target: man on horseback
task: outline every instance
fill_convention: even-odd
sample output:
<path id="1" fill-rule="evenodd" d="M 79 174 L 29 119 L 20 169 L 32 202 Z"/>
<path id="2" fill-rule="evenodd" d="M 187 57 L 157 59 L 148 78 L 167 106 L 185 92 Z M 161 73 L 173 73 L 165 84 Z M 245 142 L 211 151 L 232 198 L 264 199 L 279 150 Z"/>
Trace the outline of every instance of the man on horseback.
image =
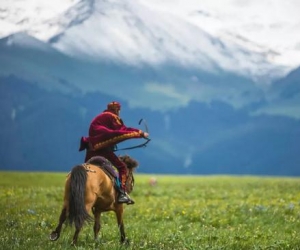
<path id="1" fill-rule="evenodd" d="M 114 150 L 116 144 L 125 140 L 133 138 L 146 138 L 149 136 L 147 132 L 134 128 L 126 127 L 121 118 L 120 117 L 120 111 L 121 107 L 120 103 L 114 101 L 107 104 L 107 109 L 95 117 L 92 121 L 89 128 L 89 137 L 82 137 L 81 139 L 79 151 L 86 149 L 85 163 L 91 158 L 95 156 L 100 156 L 104 157 L 110 161 L 119 171 L 119 175 L 121 183 L 121 189 L 120 193 L 118 197 L 118 202 L 121 203 L 134 204 L 134 201 L 130 198 L 126 192 L 126 165 L 115 155 Z"/>

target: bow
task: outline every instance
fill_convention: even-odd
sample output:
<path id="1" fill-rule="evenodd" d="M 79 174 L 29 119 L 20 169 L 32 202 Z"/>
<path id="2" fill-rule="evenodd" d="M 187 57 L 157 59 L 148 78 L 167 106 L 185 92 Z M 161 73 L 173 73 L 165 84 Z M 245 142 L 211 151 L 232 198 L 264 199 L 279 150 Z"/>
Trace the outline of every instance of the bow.
<path id="1" fill-rule="evenodd" d="M 115 148 L 117 149 L 114 149 L 114 151 L 127 150 L 133 149 L 137 148 L 146 147 L 146 145 L 152 140 L 148 138 L 144 138 L 146 141 L 143 143 L 135 146 L 129 147 L 119 149 Z M 143 122 L 145 127 L 145 131 L 148 133 L 148 127 L 145 120 L 142 118 L 141 120 L 140 118 L 139 125 Z"/>

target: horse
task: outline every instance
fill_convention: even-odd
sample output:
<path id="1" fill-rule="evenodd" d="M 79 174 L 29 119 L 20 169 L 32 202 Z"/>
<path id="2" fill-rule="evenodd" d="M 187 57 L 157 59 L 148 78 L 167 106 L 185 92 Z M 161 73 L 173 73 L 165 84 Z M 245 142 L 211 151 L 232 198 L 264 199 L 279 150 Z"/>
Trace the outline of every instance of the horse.
<path id="1" fill-rule="evenodd" d="M 71 171 L 68 175 L 65 182 L 64 198 L 63 207 L 59 218 L 59 222 L 55 230 L 50 233 L 50 241 L 56 241 L 60 236 L 62 226 L 66 220 L 70 225 L 75 224 L 75 231 L 71 245 L 77 245 L 78 236 L 85 222 L 90 222 L 94 220 L 94 224 L 93 228 L 94 234 L 94 238 L 96 241 L 101 227 L 100 218 L 102 212 L 114 211 L 115 213 L 120 234 L 120 242 L 123 244 L 129 244 L 129 240 L 126 238 L 123 220 L 123 204 L 117 202 L 118 191 L 115 186 L 115 179 L 110 176 L 102 167 L 103 165 L 112 164 L 103 157 L 97 156 L 92 158 L 86 163 L 73 167 Z M 132 192 L 134 185 L 134 179 L 133 172 L 138 165 L 137 161 L 127 155 L 118 157 L 127 165 L 127 172 L 126 189 L 128 194 Z M 90 214 L 92 210 L 94 219 Z"/>

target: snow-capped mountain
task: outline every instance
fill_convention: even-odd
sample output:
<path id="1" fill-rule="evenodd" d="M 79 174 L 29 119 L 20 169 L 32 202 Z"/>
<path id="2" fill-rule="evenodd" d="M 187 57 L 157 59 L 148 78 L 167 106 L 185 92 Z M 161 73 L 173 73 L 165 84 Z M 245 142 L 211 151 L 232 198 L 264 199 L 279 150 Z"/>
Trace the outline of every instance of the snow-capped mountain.
<path id="1" fill-rule="evenodd" d="M 212 0 L 166 0 L 162 1 L 158 0 L 139 0 L 152 9 L 170 12 L 196 25 L 210 34 L 222 40 L 229 40 L 240 45 L 249 50 L 259 52 L 265 54 L 270 62 L 294 68 L 300 65 L 300 15 L 299 17 L 300 2 L 296 0 L 283 1 L 279 0 L 263 0 L 265 1 L 255 0 L 248 1 L 240 0 L 226 0 L 222 1 Z"/>
<path id="2" fill-rule="evenodd" d="M 284 18 L 274 20 L 274 15 L 258 12 L 259 8 L 266 7 L 265 3 L 260 5 L 255 1 L 251 4 L 245 2 L 238 4 L 231 0 L 223 1 L 221 5 L 215 1 L 157 1 L 141 0 L 137 1 L 127 0 L 122 1 L 112 0 L 107 1 L 97 0 L 40 1 L 29 0 L 17 1 L 13 3 L 9 0 L 3 0 L 0 12 L 0 36 L 5 36 L 18 31 L 23 31 L 43 41 L 50 42 L 52 46 L 69 55 L 82 58 L 86 60 L 109 60 L 134 65 L 148 64 L 156 67 L 167 62 L 171 62 L 182 66 L 198 68 L 210 71 L 225 70 L 248 76 L 260 83 L 268 82 L 284 74 L 300 62 L 297 58 L 297 44 L 300 40 L 299 32 L 293 32 L 299 24 L 299 18 L 294 15 L 289 15 L 289 23 L 286 18 L 289 13 L 284 12 Z M 285 32 L 286 40 L 271 39 L 271 27 L 264 33 L 267 28 L 259 27 L 258 23 L 282 30 L 281 35 Z M 278 2 L 270 4 L 268 13 L 272 13 L 272 8 L 279 9 L 282 5 L 282 9 L 293 10 L 294 5 Z M 293 57 L 289 56 L 291 52 L 286 48 L 292 48 Z M 256 33 L 252 30 L 257 26 Z M 292 59 L 286 60 L 287 55 Z"/>
<path id="3" fill-rule="evenodd" d="M 119 99 L 126 95 L 131 107 L 142 106 L 162 111 L 185 106 L 192 101 L 209 103 L 215 100 L 224 101 L 237 109 L 264 99 L 270 100 L 268 84 L 292 70 L 297 60 L 297 44 L 300 32 L 287 32 L 297 28 L 299 17 L 294 12 L 298 5 L 296 1 L 285 3 L 278 1 L 261 3 L 257 1 L 245 2 L 227 0 L 221 5 L 214 1 L 204 0 L 200 2 L 192 0 L 186 1 L 176 0 L 172 1 L 126 0 L 88 0 L 48 1 L 22 0 L 14 2 L 3 0 L 0 11 L 0 36 L 11 35 L 5 40 L 8 47 L 18 43 L 19 48 L 31 43 L 46 48 L 56 50 L 55 54 L 60 54 L 60 65 L 53 60 L 43 64 L 33 58 L 17 60 L 35 61 L 36 71 L 28 71 L 28 65 L 24 64 L 9 68 L 6 64 L 15 65 L 9 56 L 5 57 L 4 65 L 0 70 L 2 76 L 17 72 L 30 81 L 43 82 L 45 86 L 60 86 L 63 81 L 84 92 L 97 90 L 107 94 L 114 93 Z M 282 64 L 276 59 L 288 56 L 291 50 L 295 52 L 289 64 Z M 122 83 L 121 76 L 125 71 L 132 76 L 126 81 L 127 87 Z M 120 74 L 119 79 L 108 74 L 113 69 Z M 277 9 L 282 9 L 280 18 L 276 18 Z M 268 7 L 270 11 L 266 13 L 260 10 Z M 257 33 L 248 27 L 257 27 Z M 275 33 L 282 38 L 276 40 Z M 232 80 L 229 75 L 240 80 Z M 160 100 L 153 104 L 152 99 Z M 160 76 L 153 78 L 148 74 Z M 15 58 L 21 55 L 15 53 Z M 265 28 L 255 25 L 258 23 Z M 115 65 L 111 69 L 109 64 Z"/>

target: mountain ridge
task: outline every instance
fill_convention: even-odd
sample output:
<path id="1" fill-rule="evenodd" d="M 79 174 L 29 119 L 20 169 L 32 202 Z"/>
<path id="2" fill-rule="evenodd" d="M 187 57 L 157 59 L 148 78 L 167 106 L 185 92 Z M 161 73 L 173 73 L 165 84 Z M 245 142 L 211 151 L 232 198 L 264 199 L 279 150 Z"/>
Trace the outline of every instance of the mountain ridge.
<path id="1" fill-rule="evenodd" d="M 283 117 L 274 117 L 266 115 L 261 115 L 254 118 L 248 115 L 248 111 L 244 109 L 237 110 L 221 102 L 215 102 L 208 105 L 203 103 L 193 102 L 186 107 L 170 113 L 163 114 L 156 111 L 147 111 L 143 108 L 129 108 L 125 101 L 119 100 L 122 104 L 122 116 L 128 126 L 137 127 L 139 118 L 145 118 L 150 131 L 151 141 L 146 148 L 121 151 L 117 154 L 129 154 L 140 162 L 139 172 L 143 173 L 186 174 L 239 174 L 300 176 L 299 168 L 298 139 L 300 135 L 300 121 Z M 1 107 L 6 107 L 0 115 L 1 131 L 0 154 L 2 159 L 1 170 L 50 171 L 67 171 L 74 165 L 83 161 L 84 153 L 78 151 L 80 137 L 87 135 L 89 123 L 93 117 L 104 109 L 106 103 L 114 99 L 114 96 L 106 96 L 98 92 L 74 96 L 46 90 L 39 88 L 34 84 L 22 80 L 13 76 L 5 78 L 0 77 L 1 99 Z M 120 144 L 119 148 L 140 144 L 133 140 L 124 144 Z"/>

